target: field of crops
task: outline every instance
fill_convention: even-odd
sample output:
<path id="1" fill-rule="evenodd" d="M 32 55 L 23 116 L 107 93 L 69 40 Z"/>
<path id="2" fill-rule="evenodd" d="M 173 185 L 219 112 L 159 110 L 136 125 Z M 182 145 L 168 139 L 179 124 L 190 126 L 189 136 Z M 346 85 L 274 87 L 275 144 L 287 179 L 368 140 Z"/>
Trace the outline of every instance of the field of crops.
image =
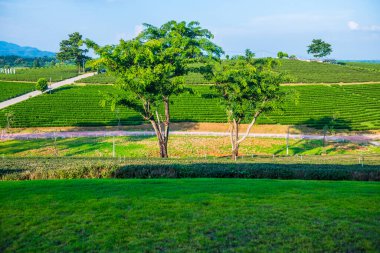
<path id="1" fill-rule="evenodd" d="M 0 102 L 3 101 L 7 100 L 14 97 L 27 93 L 34 90 L 35 88 L 35 84 L 33 83 L 10 82 L 6 82 L 0 81 Z"/>
<path id="2" fill-rule="evenodd" d="M 259 123 L 271 124 L 304 125 L 321 128 L 334 119 L 335 128 L 355 130 L 380 129 L 380 84 L 363 85 L 341 86 L 337 85 L 325 86 L 318 85 L 312 86 L 282 87 L 285 89 L 294 89 L 300 93 L 299 104 L 287 103 L 284 112 L 274 112 L 268 115 L 264 115 L 260 118 Z M 14 127 L 51 126 L 79 126 L 124 125 L 141 124 L 143 121 L 141 117 L 133 111 L 124 108 L 120 108 L 112 112 L 109 108 L 103 108 L 98 105 L 102 97 L 102 93 L 115 91 L 112 86 L 96 85 L 88 86 L 66 86 L 50 94 L 45 94 L 12 106 L 0 111 L 0 125 L 5 126 L 4 111 L 11 111 L 15 112 Z M 192 86 L 195 91 L 195 95 L 185 94 L 172 98 L 173 104 L 171 108 L 173 122 L 226 122 L 226 114 L 219 105 L 217 99 L 212 97 L 212 91 L 208 85 Z"/>
<path id="3" fill-rule="evenodd" d="M 333 64 L 314 62 L 307 62 L 295 60 L 281 60 L 282 64 L 278 69 L 282 72 L 286 72 L 296 78 L 294 82 L 309 83 L 328 83 L 351 82 L 359 82 L 380 81 L 380 72 L 374 71 L 372 69 L 362 68 L 350 67 L 350 65 L 343 65 Z M 363 63 L 356 63 L 360 65 Z"/>
<path id="4" fill-rule="evenodd" d="M 341 86 L 337 85 L 325 86 L 307 86 L 283 87 L 283 89 L 293 89 L 299 92 L 300 98 L 298 104 L 286 103 L 284 112 L 274 112 L 268 115 L 263 115 L 258 123 L 275 124 L 307 125 L 312 127 L 321 128 L 334 119 L 335 128 L 357 130 L 380 129 L 380 84 L 363 85 Z M 51 126 L 79 126 L 122 125 L 141 124 L 143 121 L 140 116 L 133 111 L 123 108 L 119 108 L 113 112 L 108 108 L 98 106 L 104 92 L 114 92 L 113 86 L 95 85 L 88 86 L 66 86 L 50 94 L 45 94 L 12 106 L 0 111 L 0 125 L 5 126 L 4 111 L 11 111 L 15 112 L 14 127 Z M 181 122 L 185 121 L 196 122 L 226 122 L 226 116 L 216 98 L 212 98 L 212 90 L 206 85 L 190 86 L 196 91 L 195 95 L 185 94 L 172 98 L 173 104 L 171 108 L 173 122 Z"/>
<path id="5" fill-rule="evenodd" d="M 295 78 L 293 82 L 310 83 L 328 83 L 351 82 L 357 82 L 380 81 L 380 64 L 374 63 L 346 63 L 346 65 L 329 64 L 325 63 L 311 62 L 281 59 L 282 64 L 278 69 L 279 71 L 289 73 Z M 99 74 L 79 81 L 77 82 L 86 83 L 90 83 L 111 84 L 115 82 L 115 78 L 106 74 Z M 201 74 L 195 73 L 191 73 L 184 77 L 187 84 L 208 84 L 212 81 L 205 80 Z"/>
<path id="6" fill-rule="evenodd" d="M 78 83 L 82 83 L 101 84 L 114 84 L 116 80 L 116 78 L 112 76 L 105 74 L 99 74 L 77 81 Z M 197 73 L 189 73 L 189 74 L 185 76 L 185 82 L 188 84 L 208 84 L 213 83 L 210 81 L 205 79 L 201 74 Z"/>
<path id="7" fill-rule="evenodd" d="M 380 71 L 380 63 L 376 63 L 360 62 L 345 62 L 346 66 L 354 67 L 359 68 L 368 69 L 376 71 Z"/>
<path id="8" fill-rule="evenodd" d="M 58 66 L 56 67 L 31 68 L 20 69 L 16 70 L 16 74 L 6 74 L 0 73 L 0 80 L 13 81 L 27 81 L 36 82 L 40 78 L 45 78 L 54 82 L 59 81 L 73 77 L 78 75 L 78 71 L 76 66 Z"/>

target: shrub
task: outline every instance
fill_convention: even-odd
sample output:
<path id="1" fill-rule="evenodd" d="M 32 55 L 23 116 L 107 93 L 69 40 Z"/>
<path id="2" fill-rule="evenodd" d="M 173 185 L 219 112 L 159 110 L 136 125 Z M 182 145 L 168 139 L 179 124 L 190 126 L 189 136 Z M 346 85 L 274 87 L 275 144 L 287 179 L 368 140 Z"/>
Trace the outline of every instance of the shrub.
<path id="1" fill-rule="evenodd" d="M 210 161 L 178 160 L 169 160 L 161 161 L 157 160 L 137 159 L 122 161 L 116 159 L 78 158 L 4 158 L 0 160 L 0 180 L 22 180 L 45 179 L 101 178 L 258 178 L 281 179 L 326 180 L 347 180 L 370 181 L 380 181 L 380 171 L 378 163 L 361 166 L 360 164 L 317 164 L 295 163 L 294 161 L 290 163 L 280 163 L 267 161 L 253 162 Z"/>
<path id="2" fill-rule="evenodd" d="M 42 92 L 48 89 L 48 82 L 46 78 L 42 78 L 38 79 L 38 80 L 36 84 L 36 90 L 42 91 Z"/>

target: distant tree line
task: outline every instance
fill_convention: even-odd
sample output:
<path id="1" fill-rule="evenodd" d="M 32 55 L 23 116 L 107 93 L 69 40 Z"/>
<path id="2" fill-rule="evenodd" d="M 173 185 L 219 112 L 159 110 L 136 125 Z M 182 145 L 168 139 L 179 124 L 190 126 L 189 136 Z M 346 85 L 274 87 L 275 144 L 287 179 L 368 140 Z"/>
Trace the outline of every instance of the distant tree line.
<path id="1" fill-rule="evenodd" d="M 7 67 L 44 67 L 53 66 L 58 62 L 55 57 L 44 57 L 28 58 L 17 56 L 0 56 L 0 68 Z"/>

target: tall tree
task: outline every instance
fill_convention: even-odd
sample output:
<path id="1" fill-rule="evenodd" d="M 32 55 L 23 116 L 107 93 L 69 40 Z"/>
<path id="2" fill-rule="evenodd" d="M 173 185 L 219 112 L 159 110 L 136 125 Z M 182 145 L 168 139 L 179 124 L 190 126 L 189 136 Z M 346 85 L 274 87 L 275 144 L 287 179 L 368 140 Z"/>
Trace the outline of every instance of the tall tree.
<path id="1" fill-rule="evenodd" d="M 119 45 L 100 47 L 90 40 L 85 41 L 87 45 L 101 56 L 97 63 L 106 67 L 109 73 L 117 77 L 116 87 L 123 91 L 123 95 L 116 96 L 108 94 L 102 105 L 109 104 L 113 110 L 117 106 L 125 106 L 138 112 L 146 120 L 150 122 L 157 136 L 160 150 L 160 156 L 164 158 L 168 157 L 167 149 L 169 136 L 170 122 L 170 97 L 189 90 L 184 86 L 184 75 L 191 71 L 203 72 L 206 68 L 194 68 L 190 63 L 215 59 L 219 59 L 223 52 L 221 48 L 212 42 L 213 35 L 206 29 L 201 29 L 199 22 L 182 22 L 170 21 L 159 27 L 144 23 L 144 30 L 134 39 L 128 41 L 120 40 Z M 163 114 L 159 109 L 163 106 Z"/>
<path id="2" fill-rule="evenodd" d="M 85 55 L 88 51 L 88 49 L 82 49 L 81 47 L 83 44 L 82 36 L 79 32 L 75 32 L 71 34 L 69 34 L 69 39 L 67 40 L 62 40 L 60 43 L 60 50 L 57 54 L 57 59 L 61 61 L 73 61 L 78 67 L 78 71 L 80 72 L 81 67 L 83 64 L 85 60 L 89 59 L 89 57 Z"/>
<path id="3" fill-rule="evenodd" d="M 254 55 L 250 50 L 246 50 L 245 56 L 236 56 L 215 65 L 213 72 L 214 78 L 216 85 L 214 87 L 217 91 L 221 100 L 221 104 L 225 108 L 230 126 L 230 136 L 232 152 L 232 159 L 236 159 L 239 153 L 239 146 L 248 136 L 254 124 L 262 113 L 271 111 L 275 109 L 280 108 L 286 97 L 286 92 L 280 89 L 280 83 L 287 81 L 289 77 L 283 74 L 275 72 L 271 69 L 280 62 L 272 58 L 260 59 L 254 59 Z M 250 123 L 245 133 L 241 138 L 239 135 L 240 124 L 244 121 L 249 121 Z"/>
<path id="4" fill-rule="evenodd" d="M 313 39 L 311 44 L 308 47 L 307 52 L 308 54 L 312 54 L 314 57 L 319 58 L 324 57 L 330 54 L 331 54 L 332 50 L 331 45 L 327 43 L 320 39 Z"/>

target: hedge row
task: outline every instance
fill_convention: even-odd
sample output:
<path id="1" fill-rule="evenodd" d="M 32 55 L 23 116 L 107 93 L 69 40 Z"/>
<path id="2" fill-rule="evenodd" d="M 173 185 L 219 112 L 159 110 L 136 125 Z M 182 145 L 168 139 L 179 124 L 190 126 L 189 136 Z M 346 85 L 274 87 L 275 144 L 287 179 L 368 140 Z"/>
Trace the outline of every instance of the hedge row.
<path id="1" fill-rule="evenodd" d="M 280 179 L 328 180 L 350 180 L 373 181 L 380 181 L 380 166 L 376 165 L 336 164 L 317 164 L 254 162 L 210 162 L 170 160 L 150 162 L 145 160 L 141 160 L 124 163 L 119 163 L 114 160 L 99 160 L 95 159 L 79 160 L 69 160 L 60 158 L 55 160 L 51 165 L 47 159 L 36 162 L 31 159 L 20 159 L 26 163 L 22 166 L 17 160 L 7 159 L 3 159 L 0 163 L 0 179 L 5 180 L 59 179 L 92 178 L 257 178 Z"/>

